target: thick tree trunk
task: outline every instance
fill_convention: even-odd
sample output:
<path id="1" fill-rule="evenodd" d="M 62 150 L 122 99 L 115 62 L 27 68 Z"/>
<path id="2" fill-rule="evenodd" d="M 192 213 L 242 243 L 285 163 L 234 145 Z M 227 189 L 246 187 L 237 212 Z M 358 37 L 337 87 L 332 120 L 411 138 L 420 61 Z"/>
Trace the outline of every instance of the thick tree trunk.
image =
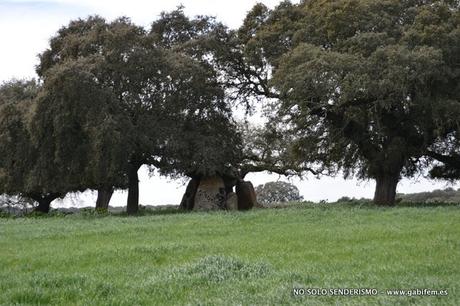
<path id="1" fill-rule="evenodd" d="M 99 189 L 98 190 L 98 194 L 96 202 L 96 209 L 98 210 L 102 210 L 107 211 L 108 209 L 109 203 L 114 191 L 113 187 L 104 186 Z"/>
<path id="2" fill-rule="evenodd" d="M 28 197 L 29 197 L 39 203 L 38 204 L 38 205 L 34 210 L 38 212 L 45 213 L 49 213 L 50 209 L 50 205 L 52 201 L 60 197 L 61 195 L 57 193 L 52 193 L 50 194 L 45 195 L 39 194 L 29 194 Z"/>
<path id="3" fill-rule="evenodd" d="M 374 203 L 378 205 L 386 206 L 394 206 L 395 204 L 396 191 L 397 185 L 399 181 L 399 173 L 384 173 L 386 174 L 379 175 L 376 179 L 376 187 L 374 197 Z"/>
<path id="4" fill-rule="evenodd" d="M 195 196 L 199 186 L 200 180 L 199 178 L 192 178 L 189 182 L 186 188 L 186 190 L 184 194 L 180 204 L 180 208 L 184 210 L 193 210 L 195 201 Z"/>
<path id="5" fill-rule="evenodd" d="M 50 209 L 50 205 L 52 201 L 52 200 L 45 199 L 42 199 L 38 200 L 38 205 L 35 209 L 35 211 L 43 213 L 49 213 Z"/>
<path id="6" fill-rule="evenodd" d="M 130 215 L 135 214 L 138 212 L 139 208 L 139 184 L 138 171 L 140 167 L 139 165 L 131 165 L 129 170 L 128 171 L 128 190 L 127 209 L 127 213 Z"/>
<path id="7" fill-rule="evenodd" d="M 228 194 L 232 193 L 234 192 L 234 188 L 236 185 L 238 181 L 238 179 L 234 177 L 224 176 L 223 177 L 225 188 L 225 193 Z"/>

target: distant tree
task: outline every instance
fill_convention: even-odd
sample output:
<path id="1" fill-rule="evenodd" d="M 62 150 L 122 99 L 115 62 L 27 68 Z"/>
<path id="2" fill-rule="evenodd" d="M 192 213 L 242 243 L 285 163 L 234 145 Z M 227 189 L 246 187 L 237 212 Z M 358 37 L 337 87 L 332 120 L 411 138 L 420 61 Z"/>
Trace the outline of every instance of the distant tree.
<path id="1" fill-rule="evenodd" d="M 457 2 L 451 1 L 385 1 L 349 0 L 324 2 L 314 0 L 293 4 L 285 1 L 272 11 L 260 3 L 249 12 L 243 25 L 230 41 L 231 51 L 223 57 L 227 74 L 235 79 L 234 83 L 240 96 L 259 96 L 273 99 L 278 111 L 275 120 L 288 128 L 283 133 L 293 138 L 292 147 L 298 159 L 313 165 L 319 165 L 330 174 L 343 173 L 346 177 L 354 175 L 364 179 L 376 179 L 375 204 L 394 205 L 397 185 L 402 176 L 408 177 L 427 166 L 423 161 L 427 149 L 440 137 L 436 131 L 439 121 L 452 110 L 448 123 L 455 126 L 458 122 L 460 72 L 456 68 L 460 62 L 460 15 Z"/>
<path id="2" fill-rule="evenodd" d="M 424 192 L 408 194 L 401 194 L 397 196 L 404 202 L 425 203 L 460 203 L 460 190 L 455 190 L 450 187 L 443 190 L 436 189 L 430 192 Z"/>
<path id="3" fill-rule="evenodd" d="M 336 201 L 338 202 L 351 202 L 353 199 L 347 196 L 343 196 Z"/>
<path id="4" fill-rule="evenodd" d="M 287 182 L 277 181 L 275 182 L 269 182 L 265 184 L 260 185 L 255 188 L 257 195 L 258 202 L 265 205 L 276 203 L 281 203 L 295 201 L 300 201 L 304 199 L 299 193 L 298 188 L 294 185 Z"/>

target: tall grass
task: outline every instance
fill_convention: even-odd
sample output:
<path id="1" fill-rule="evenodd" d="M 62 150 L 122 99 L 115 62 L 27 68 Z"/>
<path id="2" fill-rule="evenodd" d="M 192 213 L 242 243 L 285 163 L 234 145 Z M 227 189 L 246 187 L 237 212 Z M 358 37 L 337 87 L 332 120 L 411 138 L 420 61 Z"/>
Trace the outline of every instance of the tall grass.
<path id="1" fill-rule="evenodd" d="M 316 305 L 329 304 L 350 305 L 354 304 L 415 305 L 460 305 L 460 210 L 458 206 L 444 206 L 377 208 L 370 205 L 296 205 L 285 209 L 264 209 L 247 212 L 177 213 L 173 210 L 136 217 L 91 214 L 57 215 L 52 217 L 16 218 L 0 218 L 0 304 L 121 305 L 220 305 L 276 305 L 299 304 Z M 293 296 L 293 288 L 376 288 L 381 293 L 376 296 Z M 448 289 L 448 296 L 393 297 L 385 294 L 385 289 L 409 289 L 414 288 Z"/>

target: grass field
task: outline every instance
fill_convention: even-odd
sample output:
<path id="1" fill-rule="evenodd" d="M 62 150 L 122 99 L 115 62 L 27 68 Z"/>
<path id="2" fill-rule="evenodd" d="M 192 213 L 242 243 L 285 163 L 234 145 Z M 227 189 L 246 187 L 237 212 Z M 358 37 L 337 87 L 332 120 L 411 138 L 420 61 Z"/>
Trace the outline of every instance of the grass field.
<path id="1" fill-rule="evenodd" d="M 189 213 L 178 214 L 171 211 L 137 217 L 72 215 L 34 218 L 0 218 L 0 304 L 121 305 L 167 305 L 171 304 L 212 305 L 278 305 L 295 304 L 318 305 L 326 304 L 393 305 L 460 305 L 460 206 L 379 208 L 336 205 L 299 205 L 283 209 L 263 209 L 247 212 Z M 377 288 L 380 293 L 376 296 L 293 296 L 293 288 Z M 448 289 L 448 296 L 437 297 L 429 296 L 403 297 L 387 296 L 385 289 Z"/>

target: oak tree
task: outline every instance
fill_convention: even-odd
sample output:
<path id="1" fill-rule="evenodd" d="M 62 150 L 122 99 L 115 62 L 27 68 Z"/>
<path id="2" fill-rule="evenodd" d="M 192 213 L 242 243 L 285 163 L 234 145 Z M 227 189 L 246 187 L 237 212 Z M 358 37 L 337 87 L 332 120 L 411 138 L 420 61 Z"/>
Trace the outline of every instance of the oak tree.
<path id="1" fill-rule="evenodd" d="M 357 0 L 323 1 L 312 0 L 293 4 L 284 1 L 272 11 L 260 4 L 255 6 L 236 35 L 235 55 L 228 65 L 230 73 L 239 79 L 240 92 L 271 98 L 277 102 L 277 121 L 288 127 L 286 132 L 296 138 L 292 145 L 298 159 L 323 166 L 331 175 L 342 171 L 346 177 L 353 175 L 376 180 L 375 204 L 394 205 L 397 184 L 402 176 L 410 176 L 427 166 L 423 161 L 427 149 L 439 138 L 436 132 L 437 120 L 446 109 L 458 109 L 460 25 L 459 7 L 457 1 L 379 1 Z"/>

